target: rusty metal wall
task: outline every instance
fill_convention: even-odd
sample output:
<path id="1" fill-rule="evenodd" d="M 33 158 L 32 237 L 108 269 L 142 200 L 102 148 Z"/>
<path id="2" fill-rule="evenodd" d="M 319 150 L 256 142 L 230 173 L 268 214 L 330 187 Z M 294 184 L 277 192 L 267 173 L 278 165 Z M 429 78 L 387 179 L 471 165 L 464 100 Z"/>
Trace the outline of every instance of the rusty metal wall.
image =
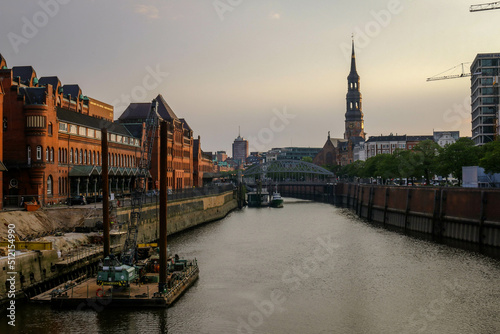
<path id="1" fill-rule="evenodd" d="M 335 204 L 352 208 L 361 218 L 397 227 L 405 230 L 429 234 L 439 238 L 448 238 L 487 246 L 500 247 L 500 190 L 452 188 L 422 187 L 392 187 L 384 186 L 337 183 L 333 191 Z"/>

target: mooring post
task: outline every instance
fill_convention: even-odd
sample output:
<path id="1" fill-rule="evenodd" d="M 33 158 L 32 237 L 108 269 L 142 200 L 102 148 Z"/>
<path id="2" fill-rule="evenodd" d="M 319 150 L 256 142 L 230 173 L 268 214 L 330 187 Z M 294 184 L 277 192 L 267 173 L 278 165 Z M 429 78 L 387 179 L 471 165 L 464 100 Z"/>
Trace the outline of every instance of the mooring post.
<path id="1" fill-rule="evenodd" d="M 364 193 L 365 188 L 363 187 L 358 186 L 360 189 L 361 187 L 361 193 L 358 199 L 358 203 L 359 203 L 357 207 L 358 207 L 358 216 L 362 218 L 363 201 Z"/>
<path id="2" fill-rule="evenodd" d="M 485 215 L 485 211 L 487 202 L 487 198 L 486 194 L 487 194 L 484 190 L 482 191 L 481 192 L 481 198 L 480 211 L 479 222 L 478 237 L 478 241 L 480 248 L 483 246 L 484 238 L 484 223 L 486 218 Z"/>
<path id="3" fill-rule="evenodd" d="M 410 205 L 411 199 L 411 189 L 409 188 L 407 188 L 407 198 L 405 214 L 404 228 L 404 232 L 406 233 L 408 228 L 409 220 Z"/>
<path id="4" fill-rule="evenodd" d="M 350 208 L 350 204 L 351 200 L 350 202 L 351 190 L 351 185 L 349 182 L 347 192 L 347 203 L 346 203 L 348 208 Z M 344 190 L 344 186 L 343 189 Z M 344 193 L 344 191 L 342 192 Z"/>
<path id="5" fill-rule="evenodd" d="M 432 225 L 432 234 L 433 238 L 436 238 L 436 235 L 438 231 L 438 227 L 437 224 L 439 216 L 440 202 L 440 193 L 436 188 L 434 191 L 434 204 L 433 208 Z"/>
<path id="6" fill-rule="evenodd" d="M 104 127 L 101 131 L 102 170 L 102 180 L 103 202 L 102 208 L 103 210 L 103 225 L 104 257 L 110 256 L 110 233 L 109 210 L 109 196 L 108 163 L 108 136 L 107 129 Z"/>
<path id="7" fill-rule="evenodd" d="M 387 187 L 386 190 L 385 198 L 384 211 L 383 222 L 384 226 L 385 226 L 387 218 L 388 204 L 389 197 L 390 191 L 389 187 Z"/>
<path id="8" fill-rule="evenodd" d="M 168 142 L 167 123 L 163 120 L 160 124 L 160 196 L 159 207 L 160 217 L 159 222 L 160 226 L 159 230 L 160 238 L 160 252 L 159 256 L 160 260 L 160 266 L 159 283 L 158 288 L 160 293 L 163 292 L 167 284 L 167 190 L 167 158 L 168 154 L 167 149 Z M 148 298 L 149 296 L 149 288 L 148 290 Z"/>
<path id="9" fill-rule="evenodd" d="M 441 192 L 439 200 L 440 202 L 439 209 L 439 213 L 437 223 L 437 233 L 436 237 L 437 237 L 439 241 L 441 241 L 443 237 L 444 233 L 444 223 L 446 212 L 446 207 L 447 193 L 444 188 L 440 190 L 442 191 Z"/>
<path id="10" fill-rule="evenodd" d="M 370 188 L 369 196 L 367 213 L 367 217 L 368 221 L 372 221 L 373 203 L 374 194 L 375 190 L 374 186 L 372 185 Z"/>

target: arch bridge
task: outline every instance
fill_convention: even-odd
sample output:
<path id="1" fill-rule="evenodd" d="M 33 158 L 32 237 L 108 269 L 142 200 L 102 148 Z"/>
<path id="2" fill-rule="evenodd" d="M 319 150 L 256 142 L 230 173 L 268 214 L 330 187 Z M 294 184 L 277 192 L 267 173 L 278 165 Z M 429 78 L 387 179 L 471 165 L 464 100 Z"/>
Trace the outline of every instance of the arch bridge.
<path id="1" fill-rule="evenodd" d="M 260 185 L 267 188 L 272 192 L 276 187 L 282 196 L 301 198 L 305 199 L 322 200 L 322 196 L 331 192 L 327 188 L 332 187 L 332 183 L 335 177 L 333 173 L 317 165 L 308 162 L 295 160 L 276 160 L 260 164 L 251 166 L 243 172 L 243 183 L 252 190 L 252 188 L 256 188 Z"/>

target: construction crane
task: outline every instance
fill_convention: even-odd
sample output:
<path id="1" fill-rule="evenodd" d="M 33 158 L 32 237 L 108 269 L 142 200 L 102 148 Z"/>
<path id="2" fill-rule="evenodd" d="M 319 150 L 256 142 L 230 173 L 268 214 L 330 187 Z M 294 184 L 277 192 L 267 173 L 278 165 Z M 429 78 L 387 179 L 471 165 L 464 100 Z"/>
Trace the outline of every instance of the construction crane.
<path id="1" fill-rule="evenodd" d="M 466 63 L 462 63 L 451 68 L 432 77 L 427 78 L 426 82 L 427 81 L 434 81 L 439 80 L 450 79 L 466 77 L 470 77 L 472 74 L 469 72 L 466 73 L 464 69 L 464 65 L 466 64 L 470 64 L 470 62 Z M 455 74 L 451 75 L 441 76 L 442 74 L 456 69 L 458 68 L 461 67 L 461 74 Z"/>
<path id="2" fill-rule="evenodd" d="M 471 5 L 470 10 L 470 12 L 473 12 L 491 10 L 500 9 L 500 2 L 493 2 L 489 3 L 475 5 Z"/>
<path id="3" fill-rule="evenodd" d="M 150 169 L 155 137 L 158 128 L 159 122 L 157 111 L 158 107 L 158 102 L 153 99 L 145 124 L 145 132 L 140 153 L 141 155 L 139 163 L 137 167 L 137 174 L 135 184 L 135 188 L 131 196 L 131 209 L 130 220 L 127 230 L 127 236 L 122 251 L 120 261 L 113 255 L 105 258 L 101 269 L 98 273 L 97 280 L 97 285 L 103 285 L 127 287 L 138 277 L 138 271 L 135 266 L 137 258 L 137 247 L 138 227 L 140 223 L 141 217 L 142 206 L 145 201 L 145 197 L 148 177 Z"/>
<path id="4" fill-rule="evenodd" d="M 142 209 L 142 205 L 145 200 L 145 196 L 148 176 L 151 165 L 151 161 L 155 137 L 158 127 L 158 118 L 157 114 L 158 102 L 153 100 L 146 120 L 145 129 L 145 139 L 142 144 L 140 161 L 138 167 L 138 173 L 136 177 L 135 189 L 131 196 L 131 207 L 130 222 L 128 227 L 127 236 L 121 255 L 121 259 L 122 263 L 131 266 L 136 262 L 137 237 L 138 233 L 138 226 L 140 222 L 140 218 Z"/>

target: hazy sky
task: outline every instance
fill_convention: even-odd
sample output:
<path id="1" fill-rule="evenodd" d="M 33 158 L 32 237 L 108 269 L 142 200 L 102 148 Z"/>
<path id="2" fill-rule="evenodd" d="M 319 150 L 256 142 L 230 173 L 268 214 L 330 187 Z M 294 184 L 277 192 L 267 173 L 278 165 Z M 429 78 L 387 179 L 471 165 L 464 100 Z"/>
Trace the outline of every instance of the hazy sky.
<path id="1" fill-rule="evenodd" d="M 342 137 L 344 130 L 345 99 L 350 62 L 348 56 L 352 32 L 356 43 L 357 67 L 361 80 L 365 129 L 368 135 L 393 134 L 432 134 L 433 130 L 460 130 L 462 136 L 470 136 L 470 78 L 429 82 L 425 79 L 463 62 L 471 62 L 477 53 L 500 51 L 498 38 L 500 10 L 470 13 L 469 5 L 489 1 L 473 0 L 441 0 L 437 1 L 385 0 L 358 1 L 348 0 L 154 0 L 144 1 L 122 0 L 3 0 L 0 12 L 0 53 L 6 58 L 8 66 L 33 65 L 39 77 L 57 75 L 64 84 L 79 84 L 84 94 L 115 105 L 115 118 L 119 117 L 128 101 L 122 96 L 133 96 L 133 101 L 149 101 L 161 92 L 178 116 L 187 120 L 196 135 L 201 135 L 204 151 L 227 150 L 230 155 L 231 145 L 241 125 L 241 135 L 250 139 L 251 150 L 266 150 L 272 147 L 295 146 L 322 147 L 330 130 L 332 137 Z"/>

